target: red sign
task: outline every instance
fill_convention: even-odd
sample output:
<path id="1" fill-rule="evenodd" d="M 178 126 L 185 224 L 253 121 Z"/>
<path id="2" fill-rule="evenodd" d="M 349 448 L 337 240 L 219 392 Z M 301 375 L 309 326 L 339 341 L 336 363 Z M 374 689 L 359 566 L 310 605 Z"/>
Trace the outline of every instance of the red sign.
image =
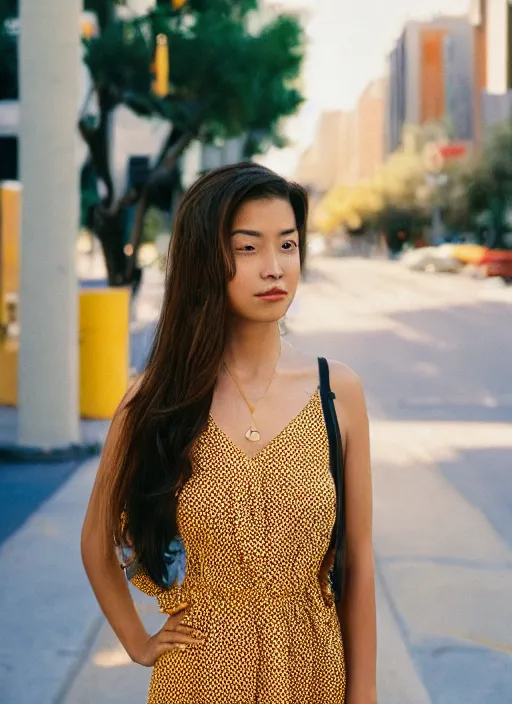
<path id="1" fill-rule="evenodd" d="M 464 157 L 467 153 L 467 146 L 463 143 L 458 143 L 454 142 L 439 146 L 439 151 L 442 156 L 445 160 Z"/>

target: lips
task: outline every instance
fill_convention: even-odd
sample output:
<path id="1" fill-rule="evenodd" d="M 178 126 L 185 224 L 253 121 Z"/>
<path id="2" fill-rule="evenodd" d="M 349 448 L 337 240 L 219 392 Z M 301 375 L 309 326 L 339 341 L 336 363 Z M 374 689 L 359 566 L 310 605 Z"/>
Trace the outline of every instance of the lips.
<path id="1" fill-rule="evenodd" d="M 288 294 L 287 291 L 277 287 L 274 287 L 268 291 L 255 295 L 261 301 L 268 303 L 277 303 L 282 301 L 286 299 Z"/>
<path id="2" fill-rule="evenodd" d="M 274 297 L 279 297 L 286 296 L 288 292 L 284 290 L 276 287 L 274 288 L 273 288 L 268 291 L 258 294 L 257 293 L 257 297 L 261 298 Z"/>

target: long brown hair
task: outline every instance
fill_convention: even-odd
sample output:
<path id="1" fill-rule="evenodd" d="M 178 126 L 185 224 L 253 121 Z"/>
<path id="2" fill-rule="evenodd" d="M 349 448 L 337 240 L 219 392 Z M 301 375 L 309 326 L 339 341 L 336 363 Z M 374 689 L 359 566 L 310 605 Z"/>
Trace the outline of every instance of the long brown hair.
<path id="1" fill-rule="evenodd" d="M 235 268 L 231 244 L 231 230 L 234 217 L 241 205 L 248 200 L 279 198 L 289 201 L 295 214 L 302 263 L 304 258 L 307 214 L 307 195 L 303 188 L 282 178 L 267 168 L 249 162 L 227 166 L 208 173 L 193 185 L 182 200 L 175 220 L 169 253 L 163 304 L 150 357 L 139 387 L 126 406 L 125 419 L 116 451 L 115 467 L 107 498 L 108 528 L 117 544 L 124 544 L 128 533 L 139 561 L 147 573 L 157 584 L 164 585 L 165 564 L 163 557 L 166 547 L 177 532 L 176 517 L 176 494 L 191 475 L 189 454 L 194 442 L 206 424 L 226 340 L 227 298 L 227 282 L 234 276 Z M 123 528 L 119 519 L 124 510 L 127 518 Z"/>

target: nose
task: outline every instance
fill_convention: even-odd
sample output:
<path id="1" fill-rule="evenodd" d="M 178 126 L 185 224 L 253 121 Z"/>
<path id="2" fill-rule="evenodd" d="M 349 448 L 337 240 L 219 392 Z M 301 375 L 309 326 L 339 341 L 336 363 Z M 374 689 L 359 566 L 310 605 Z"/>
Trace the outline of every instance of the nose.
<path id="1" fill-rule="evenodd" d="M 283 270 L 279 261 L 277 254 L 273 248 L 271 248 L 268 254 L 265 258 L 264 262 L 264 266 L 262 272 L 262 279 L 270 279 L 279 280 L 283 275 Z"/>

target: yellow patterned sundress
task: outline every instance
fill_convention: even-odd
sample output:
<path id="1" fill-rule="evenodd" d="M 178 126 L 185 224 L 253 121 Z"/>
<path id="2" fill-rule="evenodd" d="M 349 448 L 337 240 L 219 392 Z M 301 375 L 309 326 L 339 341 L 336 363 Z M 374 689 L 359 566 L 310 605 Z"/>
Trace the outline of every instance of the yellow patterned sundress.
<path id="1" fill-rule="evenodd" d="M 341 631 L 330 588 L 318 575 L 327 552 L 335 517 L 335 489 L 329 468 L 328 440 L 318 390 L 299 414 L 282 431 L 253 457 L 247 456 L 217 425 L 212 417 L 196 443 L 192 458 L 192 475 L 178 496 L 177 523 L 186 550 L 186 574 L 182 586 L 160 589 L 140 571 L 132 581 L 139 589 L 157 598 L 162 613 L 170 613 L 185 600 L 191 607 L 183 622 L 207 635 L 204 645 L 190 645 L 186 650 L 167 652 L 156 661 L 151 678 L 147 704 L 343 704 L 345 695 L 345 667 Z"/>

